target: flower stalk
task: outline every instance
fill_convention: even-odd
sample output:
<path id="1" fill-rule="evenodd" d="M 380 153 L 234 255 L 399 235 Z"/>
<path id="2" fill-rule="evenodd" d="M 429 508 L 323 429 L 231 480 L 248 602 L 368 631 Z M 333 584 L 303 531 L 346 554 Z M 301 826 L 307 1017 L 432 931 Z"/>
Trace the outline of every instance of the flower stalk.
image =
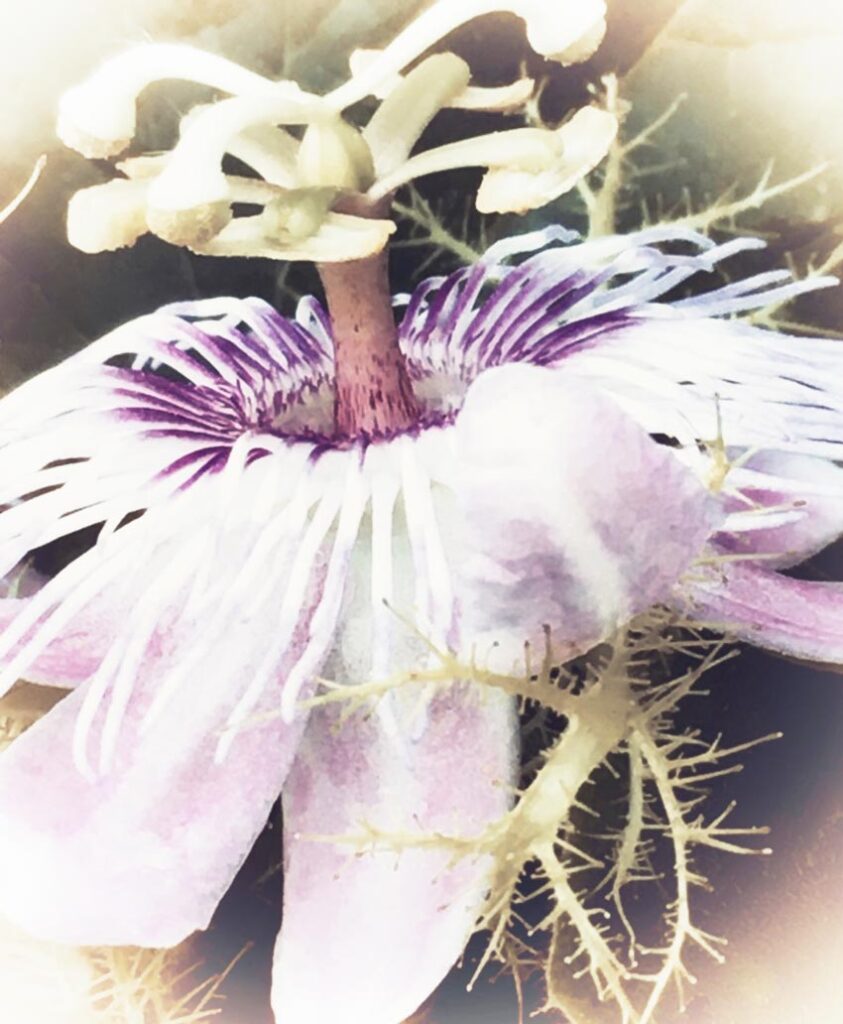
<path id="1" fill-rule="evenodd" d="M 406 365 L 399 348 L 398 332 L 393 313 L 388 278 L 388 254 L 384 251 L 367 258 L 343 263 L 319 264 L 319 270 L 333 327 L 335 371 L 335 430 L 340 437 L 351 439 L 385 437 L 413 428 L 419 421 L 419 405 L 413 393 Z"/>

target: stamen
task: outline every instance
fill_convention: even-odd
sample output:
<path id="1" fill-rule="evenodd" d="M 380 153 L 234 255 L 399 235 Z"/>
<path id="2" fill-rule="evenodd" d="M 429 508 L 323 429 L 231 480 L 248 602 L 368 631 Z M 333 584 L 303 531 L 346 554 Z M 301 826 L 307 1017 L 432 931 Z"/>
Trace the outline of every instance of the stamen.
<path id="1" fill-rule="evenodd" d="M 319 98 L 302 92 L 293 83 L 281 82 L 264 89 L 261 95 L 243 96 L 221 101 L 203 110 L 188 123 L 163 172 L 150 188 L 149 199 L 150 205 L 161 211 L 189 211 L 204 204 L 212 204 L 228 200 L 230 196 L 227 180 L 221 169 L 221 162 L 233 139 L 249 129 L 262 126 L 284 124 L 306 124 L 326 118 L 326 108 Z"/>
<path id="2" fill-rule="evenodd" d="M 91 158 L 103 158 L 116 155 L 125 150 L 135 133 L 135 104 L 140 91 L 156 80 L 173 78 L 193 81 L 235 95 L 257 95 L 275 87 L 271 81 L 221 57 L 187 46 L 175 44 L 155 44 L 139 46 L 107 61 L 87 81 L 65 93 L 60 100 L 57 133 L 65 144 Z"/>
<path id="3" fill-rule="evenodd" d="M 523 108 L 526 103 L 533 94 L 535 87 L 535 79 L 523 77 L 508 85 L 495 87 L 486 87 L 466 85 L 460 92 L 447 99 L 442 105 L 448 108 L 483 111 L 487 112 L 510 113 Z M 370 49 L 357 49 L 351 55 L 349 63 L 353 77 L 359 77 L 377 59 L 382 51 Z M 397 74 L 382 83 L 374 95 L 381 100 L 386 100 L 408 77 Z M 453 56 L 448 53 L 436 56 Z"/>
<path id="4" fill-rule="evenodd" d="M 488 134 L 438 147 L 412 157 L 391 173 L 378 180 L 369 192 L 369 198 L 379 200 L 413 179 L 430 174 L 465 167 L 501 167 L 535 173 L 549 169 L 559 157 L 559 146 L 554 132 L 536 128 L 518 128 Z"/>
<path id="5" fill-rule="evenodd" d="M 457 4 L 450 0 L 438 0 L 405 28 L 360 75 L 355 76 L 326 97 L 336 110 L 341 110 L 378 91 L 382 85 L 454 29 L 476 17 L 497 12 L 509 12 L 522 18 L 526 23 L 528 42 L 537 53 L 564 64 L 585 59 L 598 47 L 605 30 L 605 0 L 579 0 L 565 5 L 564 12 L 555 4 L 542 0 L 464 0 Z"/>
<path id="6" fill-rule="evenodd" d="M 477 195 L 476 206 L 481 213 L 523 212 L 543 206 L 569 191 L 605 157 L 617 134 L 618 122 L 614 114 L 594 107 L 585 107 L 553 133 L 557 147 L 557 158 L 553 163 L 532 173 L 513 164 L 490 165 L 490 170 L 484 178 Z"/>
<path id="7" fill-rule="evenodd" d="M 450 108 L 464 110 L 506 114 L 514 113 L 523 109 L 535 90 L 535 80 L 524 76 L 508 85 L 493 87 L 468 86 L 446 105 Z"/>
<path id="8" fill-rule="evenodd" d="M 373 116 L 362 134 L 373 154 L 376 176 L 382 177 L 392 172 L 407 160 L 414 145 L 432 119 L 448 102 L 464 90 L 470 79 L 470 70 L 465 61 L 453 54 L 445 53 L 429 57 L 398 82 Z"/>

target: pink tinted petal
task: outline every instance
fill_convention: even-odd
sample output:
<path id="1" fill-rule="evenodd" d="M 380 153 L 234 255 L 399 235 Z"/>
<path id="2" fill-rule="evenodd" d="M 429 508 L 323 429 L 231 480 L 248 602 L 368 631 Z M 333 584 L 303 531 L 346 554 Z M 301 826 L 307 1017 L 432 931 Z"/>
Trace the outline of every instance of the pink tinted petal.
<path id="1" fill-rule="evenodd" d="M 215 615 L 245 558 L 233 542 L 218 544 L 206 583 L 214 583 L 214 603 L 195 613 L 184 602 L 196 597 L 196 578 L 188 573 L 162 608 L 131 685 L 110 762 L 101 760 L 108 746 L 108 718 L 116 695 L 96 702 L 84 749 L 91 769 L 80 771 L 79 723 L 97 676 L 86 681 L 0 755 L 0 913 L 28 932 L 49 940 L 86 945 L 172 945 L 206 924 L 261 829 L 284 780 L 304 724 L 302 714 L 286 725 L 278 712 L 287 678 L 306 661 L 312 673 L 325 653 L 332 634 L 323 620 L 318 642 L 312 637 L 317 615 L 327 604 L 325 556 L 320 554 L 300 584 L 291 635 L 281 633 L 280 608 L 289 585 L 290 565 L 264 558 L 263 567 L 271 582 L 259 603 L 246 594 L 227 610 L 223 629 Z M 164 543 L 140 570 L 151 582 L 138 593 L 117 642 L 133 638 L 147 611 L 180 547 Z M 232 715 L 264 668 L 270 673 L 221 761 L 221 743 Z M 169 701 L 157 717 L 149 718 L 153 702 L 173 679 Z M 258 542 L 250 533 L 242 534 L 245 551 Z M 130 546 L 130 526 L 121 532 Z M 123 581 L 109 589 L 128 590 Z"/>
<path id="2" fill-rule="evenodd" d="M 284 725 L 278 717 L 243 732 L 220 765 L 213 758 L 237 688 L 230 659 L 217 652 L 219 667 L 207 661 L 161 719 L 143 735 L 140 727 L 163 659 L 151 657 L 144 667 L 144 684 L 133 697 L 115 763 L 107 774 L 88 782 L 74 763 L 72 745 L 75 725 L 88 685 L 82 685 L 22 736 L 0 758 L 0 910 L 28 933 L 71 944 L 169 946 L 206 924 L 263 825 L 284 780 L 303 722 Z M 278 673 L 259 710 L 267 711 L 280 700 L 284 671 Z M 241 672 L 248 673 L 255 664 L 241 649 Z M 243 630 L 232 630 L 232 644 Z"/>
<path id="3" fill-rule="evenodd" d="M 843 585 L 794 579 L 749 563 L 727 563 L 716 570 L 709 570 L 703 578 L 683 585 L 683 595 L 690 600 L 690 611 L 698 619 L 724 629 L 744 640 L 780 653 L 821 662 L 843 663 Z"/>
<path id="4" fill-rule="evenodd" d="M 750 501 L 736 502 L 734 508 L 746 515 L 746 509 L 757 508 L 757 528 L 732 534 L 724 532 L 717 540 L 733 552 L 764 555 L 763 564 L 769 568 L 786 568 L 806 559 L 837 539 L 843 532 L 843 470 L 830 461 L 822 458 L 765 450 L 753 456 L 726 478 Z M 793 521 L 764 528 L 764 509 L 794 510 Z"/>
<path id="5" fill-rule="evenodd" d="M 455 486 L 465 525 L 460 573 L 465 635 L 476 644 L 477 656 L 508 672 L 521 659 L 525 640 L 543 655 L 542 625 L 548 626 L 556 654 L 594 643 L 642 609 L 662 599 L 699 552 L 711 530 L 720 520 L 719 504 L 668 448 L 659 445 L 612 401 L 560 372 L 526 365 L 509 365 L 483 373 L 469 390 L 456 427 L 459 473 Z"/>
<path id="6" fill-rule="evenodd" d="M 33 634 L 18 660 L 4 665 L 3 680 L 24 673 L 54 629 L 84 622 L 85 608 L 119 608 L 114 633 L 96 672 L 0 755 L 0 914 L 38 937 L 80 945 L 172 945 L 206 924 L 263 825 L 289 768 L 306 717 L 296 713 L 295 696 L 307 689 L 331 645 L 345 584 L 346 566 L 363 510 L 356 456 L 320 460 L 317 477 L 308 473 L 310 446 L 289 446 L 289 458 L 247 460 L 249 437 L 222 472 L 205 478 L 168 502 L 118 529 L 70 564 L 34 596 L 27 612 L 0 635 L 0 651 Z M 285 702 L 294 714 L 281 715 Z"/>
<path id="7" fill-rule="evenodd" d="M 72 688 L 88 679 L 95 671 L 115 634 L 115 620 L 119 621 L 120 613 L 111 610 L 100 601 L 80 615 L 32 662 L 24 674 L 28 681 L 49 686 Z M 0 634 L 27 606 L 32 598 L 0 598 Z M 24 643 L 18 643 L 0 662 L 0 669 L 19 653 Z"/>
<path id="8" fill-rule="evenodd" d="M 447 849 L 377 850 L 308 840 L 307 835 L 361 834 L 368 827 L 409 837 L 445 835 L 475 836 L 508 809 L 517 761 L 515 742 L 516 717 L 509 697 L 468 684 L 457 684 L 431 699 L 424 730 L 413 740 L 412 712 L 420 694 L 409 691 L 396 695 L 396 729 L 384 724 L 383 710 L 359 713 L 340 724 L 338 710 L 321 709 L 314 713 L 284 792 L 285 890 L 284 914 L 275 957 L 272 1000 L 279 1024 L 319 1024 L 340 1020 L 345 1024 L 399 1024 L 433 991 L 460 954 L 472 930 L 488 889 L 492 863 L 488 857 L 455 859 Z"/>

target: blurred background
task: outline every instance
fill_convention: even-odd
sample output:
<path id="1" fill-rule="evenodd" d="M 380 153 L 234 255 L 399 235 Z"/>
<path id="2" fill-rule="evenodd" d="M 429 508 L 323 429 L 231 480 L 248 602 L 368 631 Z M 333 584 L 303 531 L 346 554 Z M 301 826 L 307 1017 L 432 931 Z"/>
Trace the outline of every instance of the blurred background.
<path id="1" fill-rule="evenodd" d="M 742 229 L 764 235 L 770 248 L 754 260 L 771 267 L 790 262 L 799 274 L 826 262 L 843 240 L 843 15 L 837 0 L 612 0 L 606 43 L 590 63 L 567 70 L 544 65 L 529 54 L 519 19 L 502 15 L 470 23 L 447 42 L 470 60 L 480 84 L 509 82 L 526 59 L 533 75 L 548 78 L 540 113 L 549 122 L 560 120 L 606 73 L 615 73 L 627 112 L 623 136 L 632 139 L 684 95 L 675 113 L 624 168 L 615 221 L 624 231 L 659 218 L 701 218 L 714 202 L 727 213 L 704 225 L 726 234 Z M 36 0 L 24 5 L 6 2 L 0 46 L 0 78 L 6 99 L 0 108 L 0 206 L 18 191 L 41 153 L 47 165 L 30 198 L 0 229 L 0 390 L 6 390 L 120 323 L 171 300 L 215 294 L 260 295 L 290 311 L 291 295 L 318 287 L 307 269 L 287 270 L 269 262 L 197 258 L 147 236 L 132 250 L 90 257 L 70 249 L 64 238 L 64 211 L 71 192 L 111 176 L 107 167 L 62 150 L 52 135 L 57 96 L 105 57 L 142 40 L 189 40 L 273 76 L 295 76 L 304 86 L 321 91 L 342 79 L 351 47 L 383 43 L 423 3 L 378 0 Z M 843 676 L 749 651 L 709 677 L 710 698 L 695 702 L 687 722 L 736 744 L 781 728 L 784 739 L 747 753 L 744 773 L 724 779 L 712 796 L 713 809 L 737 798 L 739 824 L 770 824 L 773 858 L 741 858 L 715 854 L 703 859 L 715 892 L 696 896 L 703 927 L 730 938 L 724 967 L 701 961 L 685 1022 L 704 1024 L 843 1024 Z M 280 920 L 280 821 L 273 820 L 222 906 L 213 929 L 190 949 L 215 972 L 247 943 L 253 944 L 224 984 L 226 1024 L 267 1024 L 270 950 Z M 513 1024 L 518 1015 L 512 981 L 483 979 L 469 996 L 464 986 L 481 947 L 478 943 L 417 1020 L 433 1024 Z M 206 95 L 193 87 L 152 88 L 142 109 L 142 141 L 147 148 L 172 143 L 180 111 Z M 823 292 L 781 315 L 815 332 L 843 335 L 843 293 Z M 457 232 L 463 219 L 467 179 L 437 177 L 420 182 L 423 196 Z M 454 255 L 401 249 L 392 263 L 396 284 L 407 289 L 425 267 L 454 268 Z M 557 221 L 584 227 L 582 202 L 575 194 L 530 217 L 530 225 Z M 843 552 L 832 549 L 805 570 L 820 578 L 843 579 Z M 760 204 L 759 181 L 769 188 L 815 169 L 816 176 Z M 509 218 L 484 225 L 490 238 L 526 228 Z M 446 137 L 455 123 L 445 116 L 431 132 Z M 528 1011 L 538 1008 L 541 993 L 528 985 Z M 477 130 L 496 126 L 495 119 L 482 115 Z"/>

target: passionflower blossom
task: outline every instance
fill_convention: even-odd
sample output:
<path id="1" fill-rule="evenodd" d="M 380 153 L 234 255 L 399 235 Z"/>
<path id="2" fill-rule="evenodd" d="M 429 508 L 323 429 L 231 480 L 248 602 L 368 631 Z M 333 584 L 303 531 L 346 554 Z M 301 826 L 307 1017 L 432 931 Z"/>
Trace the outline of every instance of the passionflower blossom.
<path id="1" fill-rule="evenodd" d="M 594 645 L 647 606 L 663 602 L 774 650 L 822 661 L 843 661 L 840 590 L 780 574 L 842 532 L 843 350 L 836 341 L 786 337 L 731 317 L 830 283 L 769 272 L 677 300 L 676 287 L 758 242 L 742 238 L 719 246 L 695 233 L 667 227 L 582 243 L 554 227 L 498 242 L 476 264 L 391 299 L 402 315 L 396 329 L 383 276 L 390 193 L 415 174 L 480 163 L 489 208 L 510 209 L 517 195 L 541 206 L 596 162 L 615 130 L 611 116 L 590 107 L 582 137 L 528 128 L 410 156 L 422 127 L 445 102 L 485 103 L 448 53 L 403 69 L 459 21 L 493 8 L 477 0 L 459 18 L 438 3 L 382 53 L 359 58 L 350 82 L 322 99 L 183 48 L 152 47 L 110 64 L 65 99 L 61 132 L 93 155 L 117 154 L 134 132 L 134 97 L 152 75 L 171 74 L 172 60 L 233 96 L 189 116 L 174 152 L 124 162 L 127 177 L 78 195 L 69 213 L 70 236 L 86 249 L 128 244 L 147 229 L 200 252 L 319 259 L 330 310 L 308 296 L 289 320 L 258 299 L 219 298 L 172 305 L 122 326 L 0 401 L 0 575 L 9 574 L 40 546 L 97 525 L 97 542 L 31 595 L 0 601 L 0 689 L 22 678 L 73 690 L 0 756 L 0 913 L 33 935 L 70 944 L 168 946 L 205 927 L 284 788 L 284 916 L 275 956 L 273 1003 L 281 1024 L 398 1024 L 426 998 L 459 955 L 482 908 L 494 864 L 488 854 L 458 858 L 434 845 L 361 851 L 340 841 L 363 828 L 406 835 L 478 836 L 512 806 L 518 760 L 516 707 L 508 695 L 465 678 L 425 689 L 396 687 L 361 709 L 311 705 L 320 677 L 341 683 L 391 679 L 424 668 L 434 647 L 502 673 L 527 676 L 536 657 L 563 660 Z M 603 5 L 583 3 L 542 33 L 544 5 L 511 2 L 537 46 L 579 58 L 598 42 Z M 362 134 L 338 118 L 342 108 L 371 93 L 386 99 Z M 262 178 L 231 179 L 220 170 L 224 152 L 251 162 Z M 234 202 L 264 204 L 263 214 L 233 217 Z M 308 124 L 300 141 L 277 125 Z"/>
<path id="2" fill-rule="evenodd" d="M 775 649 L 826 661 L 841 659 L 838 590 L 781 576 L 767 555 L 789 565 L 840 531 L 841 473 L 830 461 L 843 441 L 836 342 L 791 338 L 706 315 L 734 312 L 804 286 L 767 287 L 769 275 L 720 288 L 694 300 L 656 301 L 668 289 L 748 242 L 715 247 L 699 236 L 679 236 L 694 254 L 669 255 L 662 230 L 572 246 L 553 228 L 494 246 L 476 266 L 421 284 L 405 304 L 399 337 L 421 413 L 412 428 L 373 441 L 338 440 L 333 432 L 331 323 L 315 299 L 304 299 L 290 321 L 257 300 L 220 299 L 174 306 L 129 323 L 23 386 L 0 404 L 5 512 L 0 517 L 5 572 L 42 544 L 100 522 L 99 541 L 28 599 L 6 599 L 0 649 L 4 686 L 20 677 L 76 689 L 0 757 L 0 909 L 32 933 L 70 943 L 169 945 L 205 925 L 285 786 L 285 913 L 275 961 L 278 1019 L 323 1021 L 342 1006 L 348 1020 L 399 1021 L 419 1003 L 456 958 L 482 902 L 490 865 L 423 850 L 363 855 L 307 836 L 340 836 L 364 822 L 378 829 L 471 835 L 506 811 L 516 763 L 515 716 L 509 698 L 461 680 L 422 699 L 399 689 L 344 721 L 330 709 L 296 710 L 319 674 L 338 680 L 374 680 L 424 664 L 426 638 L 506 671 L 525 673 L 525 642 L 543 651 L 545 625 L 556 658 L 584 649 L 652 602 L 675 601 Z M 718 414 L 734 465 L 721 481 L 703 443 L 715 437 Z M 759 557 L 732 562 L 716 556 L 734 550 Z M 325 957 L 331 964 L 331 987 L 320 984 Z"/>

